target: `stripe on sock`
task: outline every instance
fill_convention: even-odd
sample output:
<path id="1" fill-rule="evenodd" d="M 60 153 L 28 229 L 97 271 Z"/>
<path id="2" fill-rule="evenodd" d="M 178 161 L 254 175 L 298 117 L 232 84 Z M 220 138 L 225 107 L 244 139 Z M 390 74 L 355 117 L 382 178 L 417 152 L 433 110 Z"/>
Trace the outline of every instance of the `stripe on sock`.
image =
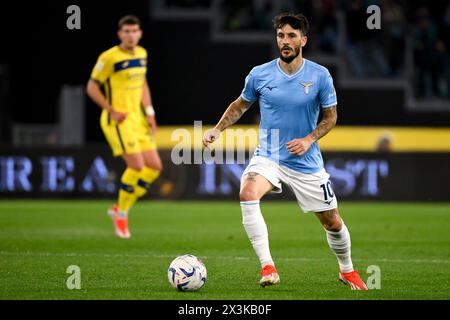
<path id="1" fill-rule="evenodd" d="M 243 205 L 256 205 L 260 203 L 260 201 L 259 200 L 256 200 L 252 201 L 241 201 L 240 204 Z"/>
<path id="2" fill-rule="evenodd" d="M 134 188 L 133 186 L 122 183 L 120 183 L 119 188 L 129 193 L 133 193 L 134 192 Z"/>
<path id="3" fill-rule="evenodd" d="M 137 184 L 141 187 L 145 189 L 150 189 L 151 187 L 151 183 L 145 182 L 144 180 L 140 179 L 139 179 Z"/>

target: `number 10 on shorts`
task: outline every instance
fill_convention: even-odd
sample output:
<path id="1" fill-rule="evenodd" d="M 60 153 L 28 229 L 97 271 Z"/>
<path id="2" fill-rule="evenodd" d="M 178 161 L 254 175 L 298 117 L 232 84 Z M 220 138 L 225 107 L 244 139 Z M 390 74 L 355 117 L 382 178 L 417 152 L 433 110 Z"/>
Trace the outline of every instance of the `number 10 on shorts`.
<path id="1" fill-rule="evenodd" d="M 324 196 L 324 200 L 327 201 L 329 197 L 331 200 L 334 196 L 334 194 L 331 187 L 331 182 L 329 181 L 325 184 L 320 185 L 320 188 L 324 189 L 323 190 Z"/>

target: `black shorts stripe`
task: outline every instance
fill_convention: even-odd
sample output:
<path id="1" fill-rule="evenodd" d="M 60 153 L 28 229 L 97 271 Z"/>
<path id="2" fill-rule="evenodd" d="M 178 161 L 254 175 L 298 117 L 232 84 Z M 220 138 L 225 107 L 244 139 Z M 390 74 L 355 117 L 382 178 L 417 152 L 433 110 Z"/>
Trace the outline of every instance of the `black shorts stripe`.
<path id="1" fill-rule="evenodd" d="M 112 106 L 112 90 L 110 80 L 110 78 L 109 77 L 106 81 L 105 86 L 106 84 L 106 95 L 109 105 Z M 111 123 L 111 116 L 108 112 L 108 120 L 107 122 L 109 126 Z"/>
<path id="2" fill-rule="evenodd" d="M 121 135 L 120 130 L 118 125 L 114 126 L 116 127 L 116 129 L 119 139 L 121 146 L 123 151 L 126 152 L 125 146 Z"/>

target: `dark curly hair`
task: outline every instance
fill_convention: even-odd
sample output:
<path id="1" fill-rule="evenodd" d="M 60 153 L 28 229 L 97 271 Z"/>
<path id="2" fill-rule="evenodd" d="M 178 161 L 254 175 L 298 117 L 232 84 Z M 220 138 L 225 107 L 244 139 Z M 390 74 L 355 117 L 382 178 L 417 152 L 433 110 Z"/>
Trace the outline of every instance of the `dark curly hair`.
<path id="1" fill-rule="evenodd" d="M 300 30 L 301 34 L 304 36 L 308 35 L 309 29 L 309 23 L 306 17 L 302 14 L 286 13 L 282 13 L 274 18 L 273 21 L 273 26 L 275 30 L 276 30 L 285 26 L 283 25 L 289 24 L 293 29 Z"/>

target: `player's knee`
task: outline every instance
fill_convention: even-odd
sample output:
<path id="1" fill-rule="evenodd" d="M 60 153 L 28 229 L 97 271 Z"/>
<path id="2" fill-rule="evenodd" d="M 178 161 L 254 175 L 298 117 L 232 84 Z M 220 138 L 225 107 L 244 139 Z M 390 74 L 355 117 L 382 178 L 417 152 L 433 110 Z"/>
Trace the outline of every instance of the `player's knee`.
<path id="1" fill-rule="evenodd" d="M 240 192 L 240 201 L 250 201 L 259 200 L 258 194 L 255 190 L 248 188 L 243 188 Z"/>
<path id="2" fill-rule="evenodd" d="M 146 163 L 145 165 L 149 168 L 153 169 L 153 170 L 161 172 L 163 170 L 163 166 L 162 161 L 146 161 Z"/>
<path id="3" fill-rule="evenodd" d="M 343 223 L 339 216 L 338 215 L 335 219 L 323 222 L 323 225 L 326 230 L 333 232 L 339 232 L 342 228 Z"/>
<path id="4" fill-rule="evenodd" d="M 160 161 L 159 163 L 156 163 L 153 167 L 153 169 L 160 172 L 163 171 L 163 165 Z"/>

